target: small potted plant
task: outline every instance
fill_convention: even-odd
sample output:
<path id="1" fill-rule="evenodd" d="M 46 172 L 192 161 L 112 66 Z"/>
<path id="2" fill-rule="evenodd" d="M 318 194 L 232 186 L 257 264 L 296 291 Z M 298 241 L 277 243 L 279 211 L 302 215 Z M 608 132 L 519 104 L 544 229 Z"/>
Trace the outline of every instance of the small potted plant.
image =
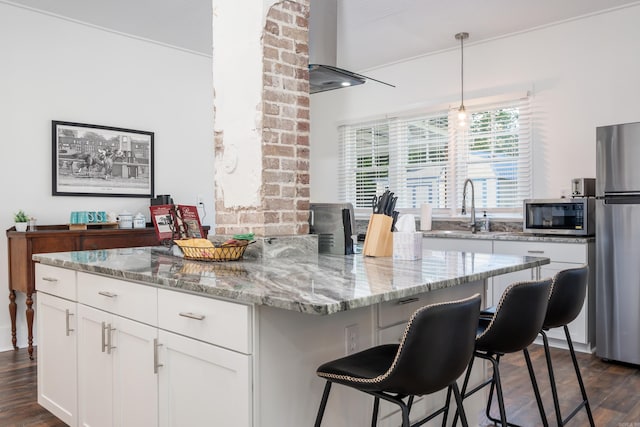
<path id="1" fill-rule="evenodd" d="M 29 222 L 29 217 L 25 214 L 23 210 L 19 210 L 18 212 L 14 214 L 15 229 L 18 231 L 23 232 L 27 230 L 28 220 Z"/>

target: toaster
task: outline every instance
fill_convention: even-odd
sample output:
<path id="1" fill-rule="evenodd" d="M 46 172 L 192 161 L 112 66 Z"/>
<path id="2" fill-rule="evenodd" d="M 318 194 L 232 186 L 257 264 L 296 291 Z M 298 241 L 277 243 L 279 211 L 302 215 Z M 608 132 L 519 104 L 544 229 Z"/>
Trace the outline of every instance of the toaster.
<path id="1" fill-rule="evenodd" d="M 572 181 L 572 188 L 571 192 L 573 197 L 595 197 L 595 178 L 573 178 Z"/>

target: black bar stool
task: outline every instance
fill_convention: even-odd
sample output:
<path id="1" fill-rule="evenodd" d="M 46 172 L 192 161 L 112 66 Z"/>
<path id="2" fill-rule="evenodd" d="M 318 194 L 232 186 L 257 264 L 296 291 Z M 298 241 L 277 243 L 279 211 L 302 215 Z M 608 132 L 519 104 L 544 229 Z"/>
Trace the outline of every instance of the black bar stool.
<path id="1" fill-rule="evenodd" d="M 413 397 L 429 394 L 448 388 L 445 406 L 414 424 L 413 426 L 421 425 L 443 412 L 445 424 L 452 391 L 463 425 L 467 426 L 460 393 L 455 380 L 462 375 L 472 356 L 476 329 L 479 317 L 481 297 L 477 294 L 462 300 L 430 305 L 418 309 L 409 320 L 400 344 L 380 345 L 321 365 L 317 370 L 317 375 L 327 380 L 315 424 L 316 427 L 320 427 L 331 388 L 333 382 L 350 387 L 375 396 L 372 425 L 377 426 L 377 411 L 380 398 L 396 404 L 401 408 L 403 427 L 410 427 L 409 413 Z"/>
<path id="2" fill-rule="evenodd" d="M 527 348 L 535 339 L 542 327 L 546 312 L 552 280 L 550 278 L 544 280 L 512 283 L 504 292 L 492 317 L 481 317 L 479 322 L 474 354 L 469 364 L 461 392 L 463 400 L 490 384 L 490 391 L 485 413 L 489 419 L 504 426 L 510 425 L 507 420 L 499 371 L 499 360 L 505 354 L 523 351 L 535 395 L 540 396 L 530 357 Z M 476 356 L 491 362 L 493 369 L 493 376 L 468 392 L 467 388 L 471 371 Z M 496 391 L 500 415 L 499 420 L 492 417 L 490 411 L 493 395 L 494 387 Z M 537 400 L 543 426 L 548 425 L 542 404 Z M 453 425 L 457 425 L 457 413 Z"/>
<path id="3" fill-rule="evenodd" d="M 547 314 L 540 333 L 542 335 L 554 406 L 557 423 L 558 427 L 566 425 L 584 406 L 587 413 L 590 426 L 595 427 L 594 421 L 588 399 L 567 325 L 577 317 L 583 306 L 587 290 L 588 278 L 588 265 L 578 268 L 568 269 L 558 272 L 554 277 L 552 289 L 548 305 Z M 553 370 L 551 356 L 546 331 L 558 327 L 563 327 L 582 397 L 582 401 L 573 410 L 567 418 L 563 420 L 560 409 L 558 393 Z M 540 400 L 540 395 L 535 396 Z"/>

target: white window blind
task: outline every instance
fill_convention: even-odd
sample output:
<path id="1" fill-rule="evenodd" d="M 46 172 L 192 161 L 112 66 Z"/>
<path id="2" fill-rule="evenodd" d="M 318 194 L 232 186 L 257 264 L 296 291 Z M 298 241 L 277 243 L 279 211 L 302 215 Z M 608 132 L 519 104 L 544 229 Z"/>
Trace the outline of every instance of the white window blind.
<path id="1" fill-rule="evenodd" d="M 447 210 L 452 215 L 461 208 L 462 186 L 466 177 L 474 181 L 476 207 L 495 212 L 520 210 L 522 200 L 530 195 L 531 180 L 530 127 L 529 99 L 520 99 L 468 108 L 471 115 L 471 126 L 467 132 L 461 133 L 454 126 L 454 112 L 442 111 L 404 117 L 387 118 L 374 121 L 340 126 L 340 199 L 353 203 L 355 208 L 370 208 L 373 196 L 382 194 L 387 187 L 398 196 L 397 208 L 414 209 L 427 202 L 436 209 Z"/>
<path id="2" fill-rule="evenodd" d="M 466 178 L 470 178 L 474 184 L 476 209 L 491 210 L 495 212 L 521 210 L 523 200 L 531 195 L 531 144 L 530 111 L 528 99 L 519 99 L 513 101 L 468 108 L 471 117 L 469 129 L 465 132 L 454 131 L 456 151 L 455 157 L 456 209 L 461 208 L 463 184 Z"/>

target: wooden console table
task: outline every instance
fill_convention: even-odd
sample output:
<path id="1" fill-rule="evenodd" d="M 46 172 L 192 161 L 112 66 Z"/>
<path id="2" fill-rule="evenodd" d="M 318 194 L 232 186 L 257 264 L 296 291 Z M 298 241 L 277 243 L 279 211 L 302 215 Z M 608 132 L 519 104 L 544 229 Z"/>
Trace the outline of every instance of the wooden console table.
<path id="1" fill-rule="evenodd" d="M 18 232 L 12 227 L 6 231 L 8 246 L 9 290 L 12 342 L 14 349 L 18 350 L 16 335 L 16 290 L 26 294 L 26 316 L 28 331 L 28 350 L 29 356 L 33 361 L 33 323 L 34 315 L 32 295 L 35 291 L 35 264 L 32 260 L 32 254 L 43 253 L 121 248 L 144 246 L 154 246 L 159 244 L 154 227 L 149 227 L 137 229 L 106 229 L 91 225 L 85 230 L 69 230 L 67 225 L 39 225 L 36 231 Z"/>

